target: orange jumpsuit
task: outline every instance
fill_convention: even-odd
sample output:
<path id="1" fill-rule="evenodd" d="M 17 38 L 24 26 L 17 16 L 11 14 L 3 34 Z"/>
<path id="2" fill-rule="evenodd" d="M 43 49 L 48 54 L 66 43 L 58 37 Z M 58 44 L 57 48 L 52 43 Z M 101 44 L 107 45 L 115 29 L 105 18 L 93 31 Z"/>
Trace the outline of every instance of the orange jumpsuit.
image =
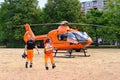
<path id="1" fill-rule="evenodd" d="M 27 46 L 27 60 L 31 62 L 33 61 L 33 57 L 34 53 L 33 49 L 35 46 L 35 42 L 33 40 L 29 40 L 29 42 L 28 40 L 26 44 Z"/>
<path id="2" fill-rule="evenodd" d="M 33 50 L 27 50 L 27 60 L 29 60 L 32 64 L 33 60 L 33 56 L 34 54 Z"/>
<path id="3" fill-rule="evenodd" d="M 54 64 L 53 53 L 53 47 L 51 43 L 49 42 L 50 43 L 46 43 L 44 44 L 44 48 L 45 56 L 44 54 L 45 65 L 47 65 L 48 58 L 50 58 L 51 62 L 51 64 Z"/>

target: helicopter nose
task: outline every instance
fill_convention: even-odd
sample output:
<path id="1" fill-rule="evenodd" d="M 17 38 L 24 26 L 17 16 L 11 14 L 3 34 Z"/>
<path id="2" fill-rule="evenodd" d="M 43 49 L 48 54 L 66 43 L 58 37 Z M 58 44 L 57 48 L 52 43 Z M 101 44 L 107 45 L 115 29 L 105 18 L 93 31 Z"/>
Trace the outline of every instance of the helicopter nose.
<path id="1" fill-rule="evenodd" d="M 92 39 L 90 38 L 88 38 L 87 44 L 90 45 L 92 43 Z"/>

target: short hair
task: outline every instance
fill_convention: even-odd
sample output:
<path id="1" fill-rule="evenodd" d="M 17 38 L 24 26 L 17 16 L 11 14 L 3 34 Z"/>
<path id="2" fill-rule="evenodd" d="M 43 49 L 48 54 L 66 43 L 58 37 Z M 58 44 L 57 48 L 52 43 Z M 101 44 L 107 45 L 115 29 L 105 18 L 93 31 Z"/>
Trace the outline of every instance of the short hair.
<path id="1" fill-rule="evenodd" d="M 47 38 L 45 42 L 46 43 L 50 42 L 50 38 Z"/>

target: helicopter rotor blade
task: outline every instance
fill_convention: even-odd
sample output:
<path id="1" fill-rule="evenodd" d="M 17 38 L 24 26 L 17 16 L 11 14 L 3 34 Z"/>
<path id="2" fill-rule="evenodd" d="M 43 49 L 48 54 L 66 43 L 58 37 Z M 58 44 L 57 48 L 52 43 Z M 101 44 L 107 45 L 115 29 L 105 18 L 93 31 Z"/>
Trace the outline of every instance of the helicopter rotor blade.
<path id="1" fill-rule="evenodd" d="M 25 26 L 23 25 L 14 25 L 13 27 L 21 28 Z"/>
<path id="2" fill-rule="evenodd" d="M 29 25 L 34 27 L 35 26 L 46 26 L 55 25 L 59 25 L 61 23 L 44 23 L 42 24 L 29 24 Z M 19 27 L 17 28 L 24 27 L 24 25 L 17 25 L 19 26 L 14 25 L 14 27 Z"/>
<path id="3" fill-rule="evenodd" d="M 81 26 L 79 25 L 83 26 L 81 25 L 86 26 L 93 26 L 98 27 L 103 26 L 105 25 L 100 25 L 90 24 L 78 23 L 69 23 L 69 25 Z"/>
<path id="4" fill-rule="evenodd" d="M 68 23 L 68 25 L 77 26 L 83 26 L 81 25 L 86 26 L 93 26 L 98 27 L 103 26 L 105 25 L 100 25 L 90 24 L 78 23 Z M 30 26 L 44 26 L 57 25 L 61 25 L 61 23 L 44 23 L 42 24 L 30 24 Z"/>
<path id="5" fill-rule="evenodd" d="M 104 26 L 105 25 L 100 25 L 90 24 L 78 23 L 68 23 L 68 25 L 75 26 L 87 26 L 100 27 Z M 46 26 L 57 25 L 57 26 L 62 24 L 60 23 L 43 23 L 41 24 L 28 24 L 31 26 Z M 20 26 L 15 26 L 18 27 L 24 27 L 24 25 L 18 25 Z"/>
<path id="6" fill-rule="evenodd" d="M 60 23 L 43 23 L 41 24 L 30 24 L 30 26 L 44 26 L 55 25 L 60 25 Z"/>

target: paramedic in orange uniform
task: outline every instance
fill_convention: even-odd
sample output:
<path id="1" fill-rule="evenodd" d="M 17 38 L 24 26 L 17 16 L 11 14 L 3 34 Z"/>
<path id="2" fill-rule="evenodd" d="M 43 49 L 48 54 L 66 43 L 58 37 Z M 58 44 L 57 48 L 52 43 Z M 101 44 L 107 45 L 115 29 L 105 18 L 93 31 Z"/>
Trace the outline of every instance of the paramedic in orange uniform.
<path id="1" fill-rule="evenodd" d="M 30 39 L 32 40 L 28 40 L 25 46 L 25 50 L 27 54 L 27 59 L 25 65 L 26 68 L 28 68 L 28 64 L 30 61 L 30 63 L 29 67 L 32 68 L 33 60 L 34 53 L 33 48 L 35 47 L 39 54 L 39 51 L 37 45 L 36 47 L 34 40 Z"/>
<path id="2" fill-rule="evenodd" d="M 53 69 L 56 67 L 53 56 L 53 48 L 52 43 L 51 43 L 49 38 L 45 41 L 44 46 L 44 57 L 45 65 L 45 69 L 48 70 L 49 69 L 48 65 L 47 61 L 48 63 L 48 58 L 50 58 L 52 66 L 52 70 Z"/>

